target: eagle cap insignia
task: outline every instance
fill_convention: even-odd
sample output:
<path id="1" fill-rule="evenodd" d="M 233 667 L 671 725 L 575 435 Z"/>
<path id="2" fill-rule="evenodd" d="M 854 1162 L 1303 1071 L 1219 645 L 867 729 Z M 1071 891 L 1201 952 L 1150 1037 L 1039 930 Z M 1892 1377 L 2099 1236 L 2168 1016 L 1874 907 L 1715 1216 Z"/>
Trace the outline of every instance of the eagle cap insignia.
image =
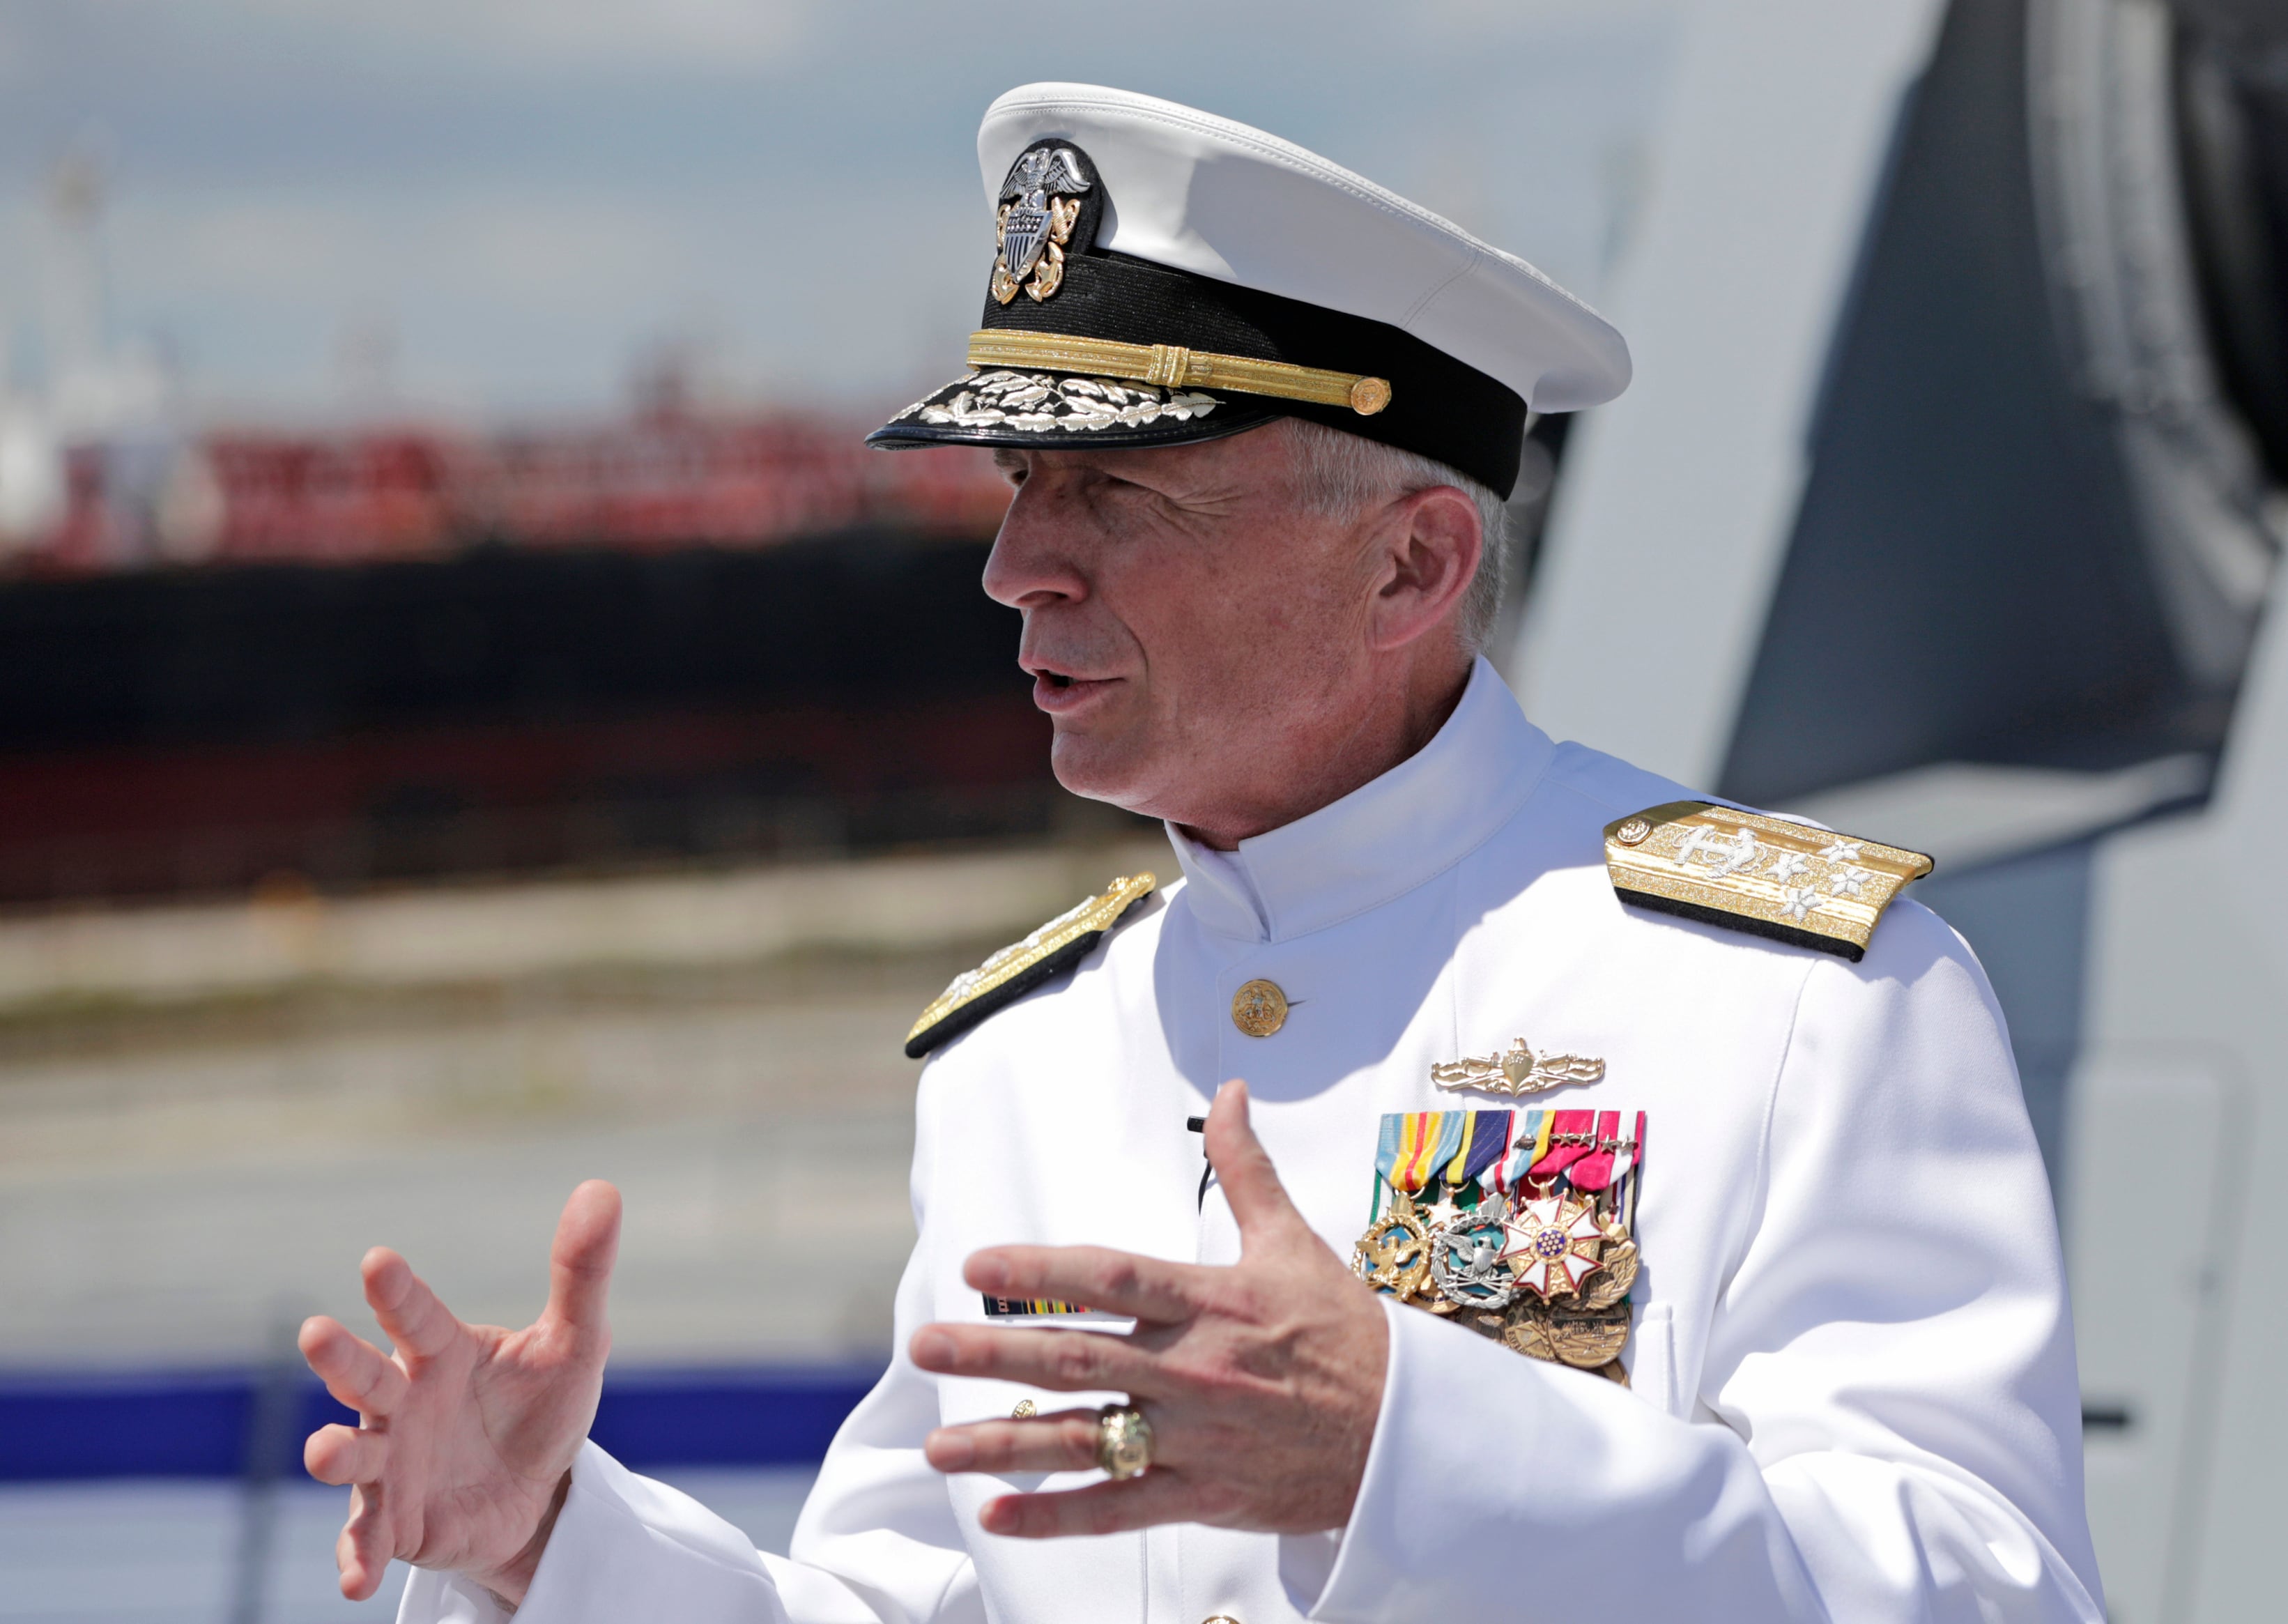
<path id="1" fill-rule="evenodd" d="M 1046 300 L 1062 285 L 1067 246 L 1084 247 L 1093 235 L 1094 215 L 1101 210 L 1091 162 L 1075 146 L 1053 139 L 1037 143 L 1017 156 L 999 193 L 996 259 L 990 282 L 991 298 L 1003 306 L 1012 302 L 1021 289 L 1036 302 Z M 1087 231 L 1082 232 L 1084 207 L 1091 204 Z"/>

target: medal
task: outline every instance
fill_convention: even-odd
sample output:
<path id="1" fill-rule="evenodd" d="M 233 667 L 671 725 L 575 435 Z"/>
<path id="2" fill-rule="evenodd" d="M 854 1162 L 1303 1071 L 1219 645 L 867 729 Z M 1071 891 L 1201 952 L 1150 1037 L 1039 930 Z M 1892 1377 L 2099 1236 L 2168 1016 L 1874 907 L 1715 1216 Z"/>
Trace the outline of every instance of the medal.
<path id="1" fill-rule="evenodd" d="M 1576 1301 L 1584 1309 L 1601 1310 L 1623 1302 L 1629 1295 L 1638 1271 L 1639 1257 L 1637 1245 L 1617 1222 L 1604 1225 L 1600 1267 L 1587 1277 L 1576 1294 Z"/>
<path id="2" fill-rule="evenodd" d="M 1590 1202 L 1573 1197 L 1551 1197 L 1521 1202 L 1516 1214 L 1503 1225 L 1505 1239 L 1497 1256 L 1513 1269 L 1517 1282 L 1545 1301 L 1559 1295 L 1569 1295 L 1597 1266 L 1604 1234 Z"/>
<path id="3" fill-rule="evenodd" d="M 1408 1302 L 1424 1295 L 1431 1278 L 1432 1263 L 1429 1234 L 1407 1192 L 1398 1191 L 1390 1209 L 1374 1219 L 1355 1247 L 1353 1270 L 1374 1290 Z"/>
<path id="4" fill-rule="evenodd" d="M 1378 1293 L 1430 1311 L 1532 1357 L 1600 1373 L 1625 1386 L 1628 1375 L 1621 1362 L 1633 1319 L 1630 1298 L 1641 1262 L 1632 1229 L 1645 1126 L 1641 1112 L 1625 1134 L 1622 1112 L 1535 1110 L 1392 1113 L 1383 1118 L 1378 1141 L 1373 1217 L 1354 1250 L 1353 1271 Z"/>
<path id="5" fill-rule="evenodd" d="M 1631 1313 L 1625 1302 L 1617 1302 L 1600 1310 L 1584 1311 L 1570 1306 L 1545 1303 L 1522 1294 L 1509 1306 L 1498 1334 L 1505 1344 L 1527 1356 L 1587 1370 L 1599 1369 L 1617 1360 L 1625 1348 L 1631 1326 Z"/>
<path id="6" fill-rule="evenodd" d="M 1513 1112 L 1462 1111 L 1394 1114 L 1384 1118 L 1378 1148 L 1375 1215 L 1355 1249 L 1353 1270 L 1378 1290 L 1406 1301 L 1430 1296 L 1435 1235 L 1469 1215 L 1462 1192 L 1503 1157 L 1509 1146 Z M 1386 1190 L 1392 1199 L 1387 1213 L 1381 1204 Z"/>
<path id="7" fill-rule="evenodd" d="M 1430 1232 L 1432 1277 L 1442 1297 L 1459 1310 L 1497 1310 L 1505 1308 L 1516 1292 L 1517 1278 L 1502 1255 L 1507 1213 L 1503 1203 L 1484 1202 Z"/>

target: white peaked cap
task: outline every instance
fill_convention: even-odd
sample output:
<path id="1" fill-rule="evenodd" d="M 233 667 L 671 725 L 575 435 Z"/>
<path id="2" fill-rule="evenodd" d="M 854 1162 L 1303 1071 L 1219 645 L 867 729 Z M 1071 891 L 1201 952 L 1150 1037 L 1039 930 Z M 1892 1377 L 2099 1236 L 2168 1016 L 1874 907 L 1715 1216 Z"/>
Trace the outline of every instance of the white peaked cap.
<path id="1" fill-rule="evenodd" d="M 1300 147 L 1244 124 L 1160 99 L 1087 84 L 1036 83 L 1008 91 L 986 109 L 977 139 L 988 210 L 995 209 L 1013 161 L 1031 144 L 1049 138 L 1072 140 L 1091 155 L 1108 197 L 1096 242 L 1105 250 L 1391 325 L 1509 386 L 1535 411 L 1564 412 L 1597 405 L 1620 394 L 1632 375 L 1626 342 L 1609 322 L 1524 260 L 1484 243 L 1449 221 Z"/>

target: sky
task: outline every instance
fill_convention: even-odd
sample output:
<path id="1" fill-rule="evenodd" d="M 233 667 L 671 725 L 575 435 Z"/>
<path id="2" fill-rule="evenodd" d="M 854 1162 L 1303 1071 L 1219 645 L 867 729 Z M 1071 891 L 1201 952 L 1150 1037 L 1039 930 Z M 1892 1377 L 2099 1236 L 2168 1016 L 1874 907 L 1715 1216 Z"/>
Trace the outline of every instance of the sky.
<path id="1" fill-rule="evenodd" d="M 1680 0 L 1158 0 L 1150 7 L 818 0 L 0 0 L 0 324 L 18 386 L 38 387 L 58 260 L 43 198 L 62 154 L 94 154 L 107 179 L 100 244 L 111 340 L 164 354 L 195 413 L 270 419 L 389 409 L 491 419 L 588 416 L 620 409 L 640 357 L 675 346 L 727 397 L 859 412 L 895 406 L 954 373 L 981 298 L 992 238 L 973 155 L 977 117 L 998 92 L 1033 79 L 1088 80 L 1166 96 L 1270 128 L 1437 209 L 1595 300 L 1639 195 Z"/>

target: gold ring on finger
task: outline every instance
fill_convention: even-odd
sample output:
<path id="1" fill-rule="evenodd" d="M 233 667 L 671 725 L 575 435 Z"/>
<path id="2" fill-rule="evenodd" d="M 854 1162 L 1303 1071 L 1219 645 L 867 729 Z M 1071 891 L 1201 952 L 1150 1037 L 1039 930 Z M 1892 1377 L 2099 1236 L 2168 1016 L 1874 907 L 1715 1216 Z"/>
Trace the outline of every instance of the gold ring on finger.
<path id="1" fill-rule="evenodd" d="M 1120 1481 L 1141 1476 L 1152 1465 L 1153 1435 L 1150 1424 L 1135 1405 L 1105 1405 L 1099 1413 L 1096 1462 L 1112 1480 Z"/>

